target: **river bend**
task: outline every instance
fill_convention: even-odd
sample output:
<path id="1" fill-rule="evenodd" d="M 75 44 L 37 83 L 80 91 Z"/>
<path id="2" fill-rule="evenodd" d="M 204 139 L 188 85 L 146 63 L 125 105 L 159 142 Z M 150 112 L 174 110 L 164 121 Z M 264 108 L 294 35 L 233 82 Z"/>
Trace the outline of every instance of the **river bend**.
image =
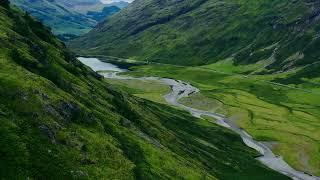
<path id="1" fill-rule="evenodd" d="M 200 118 L 205 115 L 217 120 L 213 122 L 231 130 L 240 135 L 244 143 L 248 146 L 258 151 L 262 155 L 256 159 L 266 166 L 295 180 L 320 180 L 320 178 L 294 169 L 289 165 L 285 162 L 281 156 L 277 156 L 273 153 L 271 149 L 263 143 L 255 140 L 246 132 L 224 116 L 220 114 L 214 113 L 207 111 L 200 110 L 193 108 L 189 107 L 179 103 L 180 99 L 201 91 L 199 89 L 193 86 L 188 83 L 178 80 L 156 77 L 138 77 L 140 78 L 124 76 L 119 76 L 118 73 L 127 71 L 116 66 L 110 63 L 103 62 L 98 59 L 94 58 L 85 58 L 79 57 L 78 59 L 84 64 L 90 67 L 95 71 L 102 71 L 99 73 L 106 78 L 124 80 L 128 80 L 132 79 L 139 80 L 154 80 L 166 85 L 170 86 L 171 92 L 165 95 L 164 97 L 167 102 L 172 105 L 183 109 L 190 112 L 194 116 Z"/>

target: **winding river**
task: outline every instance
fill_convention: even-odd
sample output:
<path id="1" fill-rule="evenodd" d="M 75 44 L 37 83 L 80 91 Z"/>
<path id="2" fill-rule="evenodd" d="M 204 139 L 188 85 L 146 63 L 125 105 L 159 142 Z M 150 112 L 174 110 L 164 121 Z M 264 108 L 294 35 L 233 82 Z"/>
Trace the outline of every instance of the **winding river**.
<path id="1" fill-rule="evenodd" d="M 165 100 L 170 104 L 174 106 L 179 107 L 190 112 L 194 116 L 199 118 L 204 115 L 217 119 L 216 123 L 233 131 L 240 135 L 246 145 L 258 151 L 262 155 L 257 158 L 260 162 L 272 169 L 290 177 L 295 180 L 320 180 L 320 177 L 313 176 L 300 171 L 294 169 L 283 160 L 281 156 L 276 156 L 271 150 L 270 148 L 261 142 L 255 140 L 247 133 L 225 117 L 223 115 L 214 113 L 207 111 L 200 110 L 189 107 L 179 103 L 179 99 L 192 95 L 192 94 L 200 92 L 200 90 L 185 82 L 179 80 L 175 80 L 166 78 L 154 77 L 141 77 L 137 78 L 133 77 L 121 76 L 117 75 L 117 73 L 127 71 L 116 66 L 110 63 L 103 62 L 98 59 L 94 58 L 85 58 L 79 57 L 78 59 L 84 64 L 90 67 L 95 71 L 106 71 L 99 73 L 106 78 L 117 79 L 124 79 L 128 80 L 132 79 L 141 80 L 155 80 L 163 84 L 170 86 L 172 91 L 168 94 L 164 96 Z"/>

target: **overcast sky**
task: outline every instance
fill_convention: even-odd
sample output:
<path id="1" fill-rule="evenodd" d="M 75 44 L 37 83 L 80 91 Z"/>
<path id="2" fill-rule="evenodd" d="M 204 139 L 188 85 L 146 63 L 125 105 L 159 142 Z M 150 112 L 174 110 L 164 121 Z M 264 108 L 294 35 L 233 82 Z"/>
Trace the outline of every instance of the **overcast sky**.
<path id="1" fill-rule="evenodd" d="M 123 1 L 131 3 L 133 0 L 102 0 L 100 1 L 106 4 L 114 2 L 118 2 Z"/>

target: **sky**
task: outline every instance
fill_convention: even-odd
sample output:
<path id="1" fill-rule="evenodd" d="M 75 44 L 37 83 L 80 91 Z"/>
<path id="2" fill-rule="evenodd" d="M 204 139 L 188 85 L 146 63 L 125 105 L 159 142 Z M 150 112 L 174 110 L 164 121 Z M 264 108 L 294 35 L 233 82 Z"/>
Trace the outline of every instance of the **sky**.
<path id="1" fill-rule="evenodd" d="M 118 2 L 123 1 L 130 3 L 134 0 L 101 0 L 102 3 L 107 4 L 114 2 Z"/>

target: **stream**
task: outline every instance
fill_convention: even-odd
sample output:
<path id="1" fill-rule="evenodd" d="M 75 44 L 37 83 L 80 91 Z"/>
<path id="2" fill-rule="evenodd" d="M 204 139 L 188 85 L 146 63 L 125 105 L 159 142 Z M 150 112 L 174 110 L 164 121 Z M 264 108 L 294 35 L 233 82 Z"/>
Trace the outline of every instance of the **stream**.
<path id="1" fill-rule="evenodd" d="M 166 85 L 170 86 L 171 92 L 164 96 L 165 100 L 170 104 L 177 107 L 181 108 L 189 112 L 194 116 L 200 118 L 205 115 L 217 119 L 217 120 L 213 122 L 222 126 L 231 130 L 240 135 L 244 143 L 248 146 L 258 151 L 262 155 L 256 159 L 260 161 L 260 162 L 270 168 L 291 178 L 295 180 L 320 180 L 320 177 L 313 176 L 300 171 L 295 170 L 289 165 L 285 162 L 281 156 L 276 156 L 268 146 L 263 143 L 255 140 L 246 132 L 231 121 L 228 120 L 225 116 L 207 111 L 200 110 L 193 108 L 189 107 L 179 103 L 180 98 L 188 97 L 193 94 L 200 92 L 199 89 L 183 81 L 165 78 L 155 77 L 139 77 L 139 78 L 123 76 L 116 75 L 120 72 L 128 71 L 110 63 L 103 62 L 96 58 L 84 58 L 80 57 L 77 59 L 84 64 L 90 67 L 95 71 L 106 71 L 104 72 L 98 72 L 106 78 L 124 80 L 128 80 L 132 79 L 139 80 L 154 80 Z"/>

